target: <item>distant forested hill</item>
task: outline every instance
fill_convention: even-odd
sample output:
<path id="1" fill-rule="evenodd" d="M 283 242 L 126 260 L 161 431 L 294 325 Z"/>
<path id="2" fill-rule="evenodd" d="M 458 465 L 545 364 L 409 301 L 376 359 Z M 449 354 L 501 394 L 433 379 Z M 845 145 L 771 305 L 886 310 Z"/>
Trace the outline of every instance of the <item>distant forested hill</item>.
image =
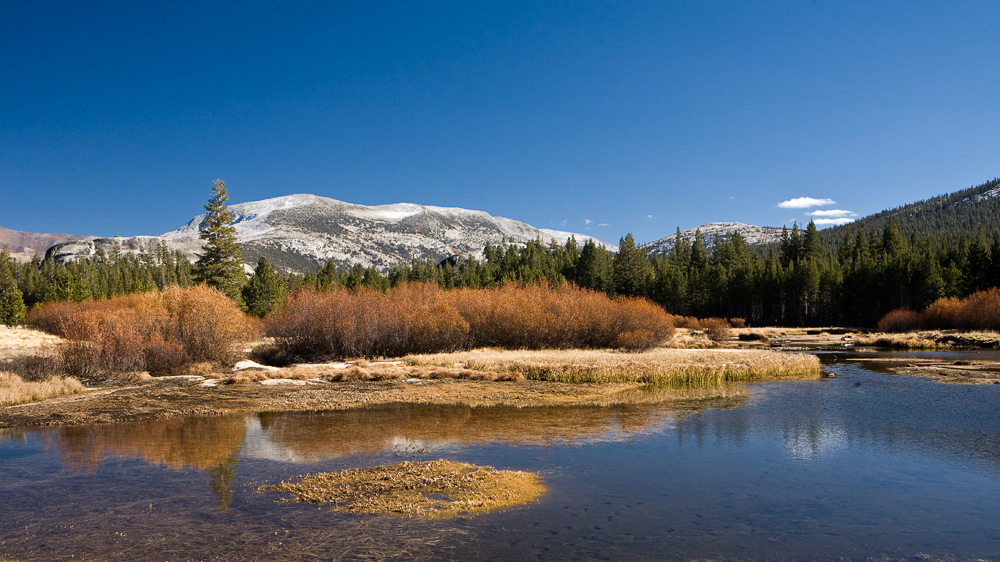
<path id="1" fill-rule="evenodd" d="M 908 239 L 913 235 L 926 239 L 936 246 L 955 246 L 963 236 L 969 240 L 981 225 L 990 239 L 1000 232 L 1000 177 L 978 186 L 909 204 L 862 218 L 852 223 L 820 231 L 820 239 L 824 246 L 829 248 L 838 246 L 848 231 L 856 233 L 862 228 L 869 232 L 882 232 L 888 222 L 894 221 L 903 235 Z"/>

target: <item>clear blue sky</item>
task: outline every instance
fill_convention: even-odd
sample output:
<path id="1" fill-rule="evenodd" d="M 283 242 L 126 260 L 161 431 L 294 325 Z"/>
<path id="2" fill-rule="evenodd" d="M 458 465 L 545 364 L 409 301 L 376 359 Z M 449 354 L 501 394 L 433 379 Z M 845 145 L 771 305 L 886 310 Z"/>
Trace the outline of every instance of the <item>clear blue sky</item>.
<path id="1" fill-rule="evenodd" d="M 234 203 L 302 192 L 363 204 L 404 202 L 472 208 L 546 227 L 585 232 L 613 243 L 630 231 L 643 243 L 706 222 L 737 221 L 774 226 L 809 221 L 806 211 L 825 210 L 830 218 L 866 214 L 987 181 L 1000 174 L 1000 2 L 831 2 L 827 0 L 776 2 L 429 2 L 197 2 L 188 0 L 135 2 L 8 0 L 0 6 L 0 226 L 19 230 L 104 235 L 158 234 L 178 227 L 201 211 L 216 177 L 226 180 Z M 820 207 L 782 208 L 778 203 L 801 197 L 833 200 Z"/>

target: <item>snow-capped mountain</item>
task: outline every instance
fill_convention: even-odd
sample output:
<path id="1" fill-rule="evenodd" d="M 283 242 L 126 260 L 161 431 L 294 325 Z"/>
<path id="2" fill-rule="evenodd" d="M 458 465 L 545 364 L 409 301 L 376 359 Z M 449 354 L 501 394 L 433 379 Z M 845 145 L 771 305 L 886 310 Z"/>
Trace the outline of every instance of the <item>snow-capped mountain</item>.
<path id="1" fill-rule="evenodd" d="M 592 238 L 586 235 L 536 228 L 524 223 L 474 210 L 403 203 L 377 206 L 357 205 L 315 195 L 297 194 L 229 206 L 238 241 L 247 262 L 253 264 L 262 255 L 281 269 L 304 272 L 331 260 L 340 265 L 360 264 L 384 269 L 394 264 L 408 263 L 412 258 L 433 258 L 436 262 L 454 256 L 480 256 L 486 243 L 523 243 L 538 238 L 563 244 L 573 235 L 580 246 Z M 109 252 L 116 242 L 123 251 L 138 251 L 140 245 L 146 248 L 164 241 L 171 250 L 180 250 L 193 261 L 201 249 L 200 226 L 206 215 L 199 215 L 177 230 L 158 236 L 142 236 L 127 238 L 107 238 L 58 244 L 49 251 L 59 261 L 94 255 L 99 247 Z M 593 239 L 611 250 L 618 248 Z"/>
<path id="2" fill-rule="evenodd" d="M 689 242 L 693 242 L 696 232 L 699 228 L 707 249 L 713 248 L 716 234 L 724 241 L 735 232 L 739 232 L 749 245 L 773 243 L 781 240 L 782 228 L 759 226 L 736 222 L 725 222 L 723 223 L 711 223 L 681 232 L 681 238 Z M 645 245 L 648 252 L 658 254 L 668 252 L 677 244 L 677 233 Z"/>

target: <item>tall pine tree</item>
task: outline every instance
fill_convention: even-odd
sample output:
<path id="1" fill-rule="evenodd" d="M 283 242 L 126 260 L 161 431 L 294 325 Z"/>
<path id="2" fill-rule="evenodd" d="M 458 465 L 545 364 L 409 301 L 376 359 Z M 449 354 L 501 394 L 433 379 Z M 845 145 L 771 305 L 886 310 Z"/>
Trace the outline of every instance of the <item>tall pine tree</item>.
<path id="1" fill-rule="evenodd" d="M 248 280 L 243 266 L 244 260 L 236 241 L 236 230 L 231 225 L 233 218 L 225 203 L 229 198 L 224 181 L 216 180 L 212 186 L 213 196 L 205 207 L 207 214 L 200 226 L 200 238 L 206 242 L 194 268 L 194 279 L 198 282 L 203 282 L 218 289 L 243 307 L 241 290 Z"/>

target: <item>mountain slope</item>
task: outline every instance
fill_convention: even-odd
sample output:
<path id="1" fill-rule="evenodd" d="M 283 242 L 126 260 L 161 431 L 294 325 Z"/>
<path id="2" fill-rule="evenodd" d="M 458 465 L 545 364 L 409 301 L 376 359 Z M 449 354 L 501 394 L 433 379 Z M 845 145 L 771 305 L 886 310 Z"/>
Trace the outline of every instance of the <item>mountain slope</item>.
<path id="1" fill-rule="evenodd" d="M 713 248 L 716 234 L 723 240 L 728 239 L 734 232 L 739 231 L 749 245 L 766 244 L 780 241 L 782 228 L 758 226 L 735 222 L 727 222 L 725 223 L 711 223 L 681 232 L 681 238 L 690 242 L 694 240 L 696 232 L 699 228 L 707 248 Z M 677 235 L 673 234 L 644 246 L 649 254 L 659 254 L 666 253 L 673 249 L 677 242 Z"/>
<path id="2" fill-rule="evenodd" d="M 376 206 L 357 205 L 315 195 L 297 194 L 229 206 L 239 244 L 248 263 L 254 263 L 262 255 L 281 269 L 304 272 L 331 260 L 340 265 L 358 264 L 383 268 L 431 256 L 436 262 L 455 255 L 480 255 L 485 243 L 522 242 L 538 238 L 563 244 L 573 235 L 580 245 L 591 238 L 583 235 L 538 229 L 524 223 L 479 211 L 404 203 Z M 51 249 L 52 256 L 61 261 L 92 255 L 101 247 L 108 251 L 115 243 L 131 251 L 164 241 L 171 250 L 179 250 L 193 260 L 200 249 L 199 226 L 206 215 L 199 215 L 177 230 L 154 237 L 135 237 L 124 239 L 101 239 L 61 244 Z"/>
<path id="3" fill-rule="evenodd" d="M 881 233 L 885 226 L 890 220 L 896 223 L 905 237 L 916 235 L 929 238 L 937 243 L 954 244 L 963 236 L 970 236 L 982 225 L 988 233 L 1000 231 L 1000 179 L 995 179 L 978 186 L 912 203 L 861 218 L 854 222 L 820 231 L 821 241 L 828 247 L 838 246 L 847 231 L 856 232 L 860 229 Z"/>

